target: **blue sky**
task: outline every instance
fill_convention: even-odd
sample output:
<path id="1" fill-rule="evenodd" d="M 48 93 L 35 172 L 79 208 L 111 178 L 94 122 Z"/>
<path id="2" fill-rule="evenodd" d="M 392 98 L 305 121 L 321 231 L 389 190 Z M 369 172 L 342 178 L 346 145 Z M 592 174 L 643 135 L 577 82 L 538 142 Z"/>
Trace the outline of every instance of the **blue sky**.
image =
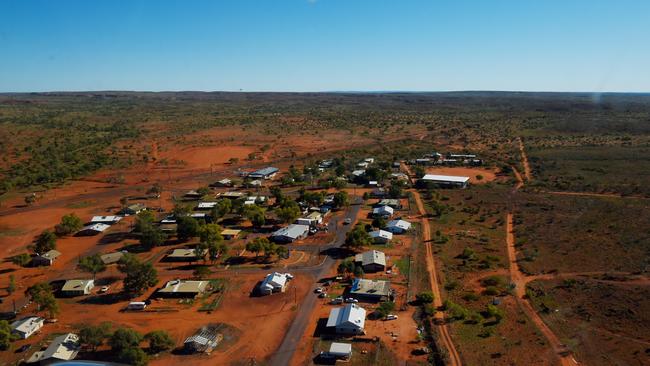
<path id="1" fill-rule="evenodd" d="M 650 92 L 650 1 L 644 0 L 447 0 L 215 0 L 211 1 L 65 0 L 52 1 L 0 0 L 0 91 L 107 90 L 181 90 L 276 91 L 408 90 L 415 91 L 478 90 L 591 91 Z"/>

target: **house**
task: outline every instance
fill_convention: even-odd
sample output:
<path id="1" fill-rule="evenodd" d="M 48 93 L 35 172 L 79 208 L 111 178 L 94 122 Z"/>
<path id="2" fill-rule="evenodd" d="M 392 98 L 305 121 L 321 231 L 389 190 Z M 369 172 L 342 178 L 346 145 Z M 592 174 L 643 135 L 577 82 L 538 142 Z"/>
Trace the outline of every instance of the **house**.
<path id="1" fill-rule="evenodd" d="M 255 171 L 248 174 L 248 178 L 255 179 L 272 179 L 279 171 L 279 169 L 275 167 L 268 167 Z"/>
<path id="2" fill-rule="evenodd" d="M 394 234 L 402 234 L 409 230 L 411 226 L 411 223 L 407 221 L 403 220 L 392 220 L 387 223 L 385 230 L 390 232 Z"/>
<path id="3" fill-rule="evenodd" d="M 125 215 L 135 215 L 146 209 L 145 205 L 141 203 L 137 203 L 129 205 L 122 210 L 121 213 Z"/>
<path id="4" fill-rule="evenodd" d="M 370 196 L 374 198 L 382 198 L 387 196 L 388 195 L 388 191 L 384 188 L 383 187 L 379 187 L 374 189 L 370 192 Z"/>
<path id="5" fill-rule="evenodd" d="M 359 301 L 372 302 L 390 301 L 391 296 L 390 281 L 380 280 L 374 280 L 355 278 L 353 281 L 351 288 L 349 292 L 350 296 L 359 300 Z"/>
<path id="6" fill-rule="evenodd" d="M 190 217 L 197 219 L 202 219 L 206 220 L 209 216 L 209 215 L 205 213 L 194 212 L 190 214 Z"/>
<path id="7" fill-rule="evenodd" d="M 369 164 L 375 163 L 374 162 L 374 160 L 376 159 L 372 158 L 365 158 L 364 161 L 365 162 Z"/>
<path id="8" fill-rule="evenodd" d="M 161 220 L 160 223 L 161 225 L 165 225 L 176 224 L 176 220 L 175 216 L 171 215 L 169 215 Z"/>
<path id="9" fill-rule="evenodd" d="M 431 165 L 432 161 L 433 162 L 431 159 L 427 158 L 420 158 L 415 160 L 416 165 Z"/>
<path id="10" fill-rule="evenodd" d="M 307 225 L 292 224 L 278 230 L 271 235 L 271 239 L 275 242 L 282 243 L 288 243 L 305 238 L 308 234 L 309 230 L 309 226 Z"/>
<path id="11" fill-rule="evenodd" d="M 234 239 L 238 237 L 238 236 L 241 232 L 241 230 L 233 229 L 224 229 L 221 233 L 222 237 L 227 240 Z"/>
<path id="12" fill-rule="evenodd" d="M 36 256 L 32 258 L 32 264 L 35 266 L 51 266 L 53 263 L 62 253 L 56 250 L 51 250 L 43 254 L 37 255 Z"/>
<path id="13" fill-rule="evenodd" d="M 246 198 L 244 202 L 244 205 L 261 204 L 265 203 L 267 199 L 266 196 L 250 196 Z"/>
<path id="14" fill-rule="evenodd" d="M 190 190 L 184 194 L 184 198 L 191 199 L 199 199 L 203 197 L 205 195 L 195 190 Z"/>
<path id="15" fill-rule="evenodd" d="M 179 279 L 177 280 L 168 281 L 163 288 L 159 289 L 156 293 L 160 296 L 167 297 L 188 297 L 192 298 L 198 295 L 203 293 L 207 290 L 209 282 L 207 281 L 181 280 Z"/>
<path id="16" fill-rule="evenodd" d="M 351 358 L 352 354 L 352 345 L 348 343 L 332 342 L 328 352 L 322 354 L 323 357 L 328 358 L 340 359 L 347 360 Z"/>
<path id="17" fill-rule="evenodd" d="M 231 187 L 234 185 L 231 179 L 229 179 L 225 178 L 225 179 L 220 180 L 212 184 L 211 186 L 216 187 Z"/>
<path id="18" fill-rule="evenodd" d="M 258 290 L 261 295 L 269 295 L 273 293 L 281 292 L 285 292 L 288 282 L 294 277 L 288 273 L 283 273 L 273 272 L 275 273 L 268 274 L 258 287 Z"/>
<path id="19" fill-rule="evenodd" d="M 326 324 L 326 327 L 334 330 L 337 334 L 348 335 L 364 334 L 364 330 L 366 314 L 366 310 L 355 304 L 347 304 L 347 306 L 335 308 L 331 310 Z"/>
<path id="20" fill-rule="evenodd" d="M 357 163 L 357 167 L 362 168 L 367 168 L 369 165 L 369 163 L 364 161 Z"/>
<path id="21" fill-rule="evenodd" d="M 36 352 L 28 359 L 27 363 L 37 363 L 44 364 L 55 363 L 61 361 L 69 361 L 74 359 L 78 354 L 80 347 L 79 338 L 76 334 L 68 333 L 55 338 L 45 350 Z"/>
<path id="22" fill-rule="evenodd" d="M 262 180 L 258 179 L 253 179 L 255 180 L 251 180 L 245 183 L 245 186 L 250 187 L 261 187 L 263 184 Z"/>
<path id="23" fill-rule="evenodd" d="M 391 217 L 394 213 L 394 209 L 392 207 L 388 206 L 381 206 L 373 209 L 372 214 L 373 217 L 378 218 L 387 218 Z"/>
<path id="24" fill-rule="evenodd" d="M 470 177 L 458 176 L 437 175 L 431 174 L 426 174 L 419 180 L 425 184 L 430 183 L 441 187 L 450 188 L 456 188 L 454 187 L 463 188 L 467 188 L 469 181 Z"/>
<path id="25" fill-rule="evenodd" d="M 376 230 L 378 231 L 373 231 L 369 233 L 370 236 L 375 244 L 387 244 L 391 239 L 392 241 L 393 234 L 390 232 L 383 230 Z"/>
<path id="26" fill-rule="evenodd" d="M 124 217 L 115 215 L 111 215 L 109 216 L 93 216 L 91 219 L 90 224 L 98 224 L 96 223 L 111 225 L 117 223 Z"/>
<path id="27" fill-rule="evenodd" d="M 381 200 L 377 202 L 375 206 L 378 207 L 384 206 L 388 206 L 394 209 L 394 210 L 399 209 L 403 208 L 402 207 L 401 201 L 398 199 L 381 199 Z"/>
<path id="28" fill-rule="evenodd" d="M 408 181 L 408 177 L 405 173 L 397 172 L 395 173 L 391 173 L 391 179 L 394 179 L 400 181 Z"/>
<path id="29" fill-rule="evenodd" d="M 110 225 L 99 223 L 95 223 L 97 224 L 92 224 L 84 227 L 75 235 L 84 236 L 90 236 L 99 234 L 110 228 Z"/>
<path id="30" fill-rule="evenodd" d="M 191 262 L 196 261 L 200 259 L 195 250 L 196 249 L 184 248 L 178 248 L 172 250 L 166 255 L 165 259 L 168 261 L 186 261 Z"/>
<path id="31" fill-rule="evenodd" d="M 455 154 L 449 153 L 451 154 L 447 154 L 447 157 L 453 159 L 475 159 L 477 155 L 473 154 Z"/>
<path id="32" fill-rule="evenodd" d="M 123 256 L 124 256 L 124 252 L 120 251 L 120 252 L 109 253 L 101 255 L 100 257 L 102 261 L 105 265 L 108 265 L 118 263 Z"/>
<path id="33" fill-rule="evenodd" d="M 88 280 L 67 280 L 64 284 L 61 290 L 61 294 L 65 296 L 79 296 L 86 295 L 90 294 L 94 286 L 94 280 L 90 279 Z"/>
<path id="34" fill-rule="evenodd" d="M 298 218 L 296 221 L 296 224 L 313 226 L 316 225 L 322 224 L 323 220 L 323 215 L 319 212 L 314 211 L 310 213 L 306 216 L 302 218 Z"/>
<path id="35" fill-rule="evenodd" d="M 358 178 L 359 178 L 365 175 L 366 171 L 365 169 L 358 169 L 360 170 L 355 170 L 351 173 L 353 177 Z"/>
<path id="36" fill-rule="evenodd" d="M 329 159 L 325 160 L 323 160 L 320 162 L 318 167 L 321 169 L 326 169 L 332 167 L 333 163 L 333 160 Z"/>
<path id="37" fill-rule="evenodd" d="M 162 232 L 169 234 L 174 234 L 177 232 L 177 228 L 178 226 L 175 222 L 173 219 L 174 223 L 161 223 L 159 227 Z"/>
<path id="38" fill-rule="evenodd" d="M 44 323 L 44 319 L 36 316 L 32 316 L 15 321 L 11 324 L 12 332 L 17 335 L 22 339 L 26 339 L 38 331 L 43 327 Z"/>
<path id="39" fill-rule="evenodd" d="M 364 271 L 368 273 L 373 272 L 378 272 L 383 271 L 386 267 L 386 257 L 384 253 L 380 251 L 375 250 L 371 250 L 355 255 L 355 262 L 359 265 L 361 265 Z"/>
<path id="40" fill-rule="evenodd" d="M 217 202 L 199 202 L 197 206 L 197 209 L 200 210 L 209 210 L 214 208 L 217 204 Z"/>
<path id="41" fill-rule="evenodd" d="M 245 197 L 245 193 L 241 192 L 233 191 L 229 191 L 231 192 L 226 192 L 220 193 L 216 196 L 223 198 L 234 200 Z"/>
<path id="42" fill-rule="evenodd" d="M 367 182 L 367 187 L 378 187 L 379 185 L 378 181 L 372 180 Z"/>
<path id="43" fill-rule="evenodd" d="M 211 326 L 205 326 L 200 329 L 194 334 L 186 339 L 184 342 L 184 350 L 188 353 L 209 353 L 223 340 L 223 334 L 219 333 L 217 327 Z"/>

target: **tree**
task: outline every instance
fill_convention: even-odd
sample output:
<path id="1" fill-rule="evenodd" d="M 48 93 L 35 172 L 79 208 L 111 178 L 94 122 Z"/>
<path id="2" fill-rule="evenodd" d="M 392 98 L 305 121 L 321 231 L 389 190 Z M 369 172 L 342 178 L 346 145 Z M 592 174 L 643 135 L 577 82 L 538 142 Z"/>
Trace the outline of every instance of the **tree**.
<path id="1" fill-rule="evenodd" d="M 194 248 L 194 253 L 197 259 L 203 259 L 205 262 L 205 256 L 208 250 L 209 245 L 205 242 L 199 242 Z"/>
<path id="2" fill-rule="evenodd" d="M 203 196 L 204 196 L 210 193 L 210 191 L 209 187 L 205 186 L 198 188 L 196 192 Z"/>
<path id="3" fill-rule="evenodd" d="M 265 250 L 266 247 L 270 244 L 269 240 L 265 237 L 258 237 L 246 244 L 246 250 L 252 252 L 256 253 L 256 257 L 259 257 L 259 253 Z"/>
<path id="4" fill-rule="evenodd" d="M 222 253 L 226 252 L 228 248 L 226 244 L 223 242 L 218 242 L 216 243 L 210 243 L 208 246 L 208 253 L 211 261 L 213 261 L 213 262 L 220 257 Z"/>
<path id="5" fill-rule="evenodd" d="M 83 222 L 76 214 L 72 213 L 71 214 L 65 215 L 61 218 L 61 222 L 55 226 L 55 233 L 60 236 L 69 235 L 78 231 L 83 227 Z"/>
<path id="6" fill-rule="evenodd" d="M 213 219 L 217 220 L 216 219 L 224 217 L 227 214 L 231 212 L 232 208 L 232 203 L 230 199 L 223 199 L 219 201 L 218 201 L 216 206 L 213 208 L 211 212 Z"/>
<path id="7" fill-rule="evenodd" d="M 397 199 L 402 197 L 403 193 L 402 184 L 399 182 L 393 182 L 389 188 L 389 190 L 388 194 L 390 198 L 394 198 Z"/>
<path id="8" fill-rule="evenodd" d="M 289 249 L 284 246 L 277 246 L 275 252 L 278 256 L 278 258 L 282 258 L 287 257 L 288 253 L 289 255 Z"/>
<path id="9" fill-rule="evenodd" d="M 267 259 L 269 258 L 277 252 L 278 245 L 274 243 L 268 242 L 268 244 L 264 245 L 263 248 L 264 254 Z"/>
<path id="10" fill-rule="evenodd" d="M 275 199 L 276 204 L 281 205 L 286 198 L 283 193 L 280 187 L 276 186 L 274 186 L 270 188 L 270 192 L 271 194 Z"/>
<path id="11" fill-rule="evenodd" d="M 243 216 L 249 219 L 254 227 L 262 227 L 265 223 L 265 210 L 257 205 L 246 205 L 243 209 Z"/>
<path id="12" fill-rule="evenodd" d="M 117 355 L 117 359 L 122 363 L 134 366 L 146 366 L 149 361 L 149 357 L 142 349 L 135 347 L 120 350 Z"/>
<path id="13" fill-rule="evenodd" d="M 276 214 L 281 221 L 285 223 L 291 223 L 295 221 L 299 217 L 301 213 L 299 206 L 294 201 L 286 201 L 285 206 L 280 208 L 276 210 Z M 292 202 L 289 205 L 288 202 Z"/>
<path id="14" fill-rule="evenodd" d="M 192 207 L 191 206 L 178 203 L 176 204 L 175 204 L 172 210 L 172 214 L 177 218 L 182 216 L 186 216 L 190 215 L 192 211 Z"/>
<path id="15" fill-rule="evenodd" d="M 152 226 L 148 226 L 143 229 L 140 236 L 140 244 L 145 248 L 149 250 L 155 247 L 162 245 L 166 239 L 166 235 L 160 228 Z"/>
<path id="16" fill-rule="evenodd" d="M 31 261 L 32 259 L 31 255 L 30 255 L 26 253 L 22 253 L 15 256 L 11 257 L 11 260 L 13 264 L 23 267 L 27 266 Z"/>
<path id="17" fill-rule="evenodd" d="M 137 214 L 135 221 L 134 232 L 142 232 L 148 228 L 152 226 L 152 225 L 155 220 L 155 216 L 153 212 L 148 210 L 144 210 Z"/>
<path id="18" fill-rule="evenodd" d="M 156 270 L 150 262 L 143 263 L 135 256 L 127 253 L 122 257 L 118 263 L 118 268 L 122 273 L 126 274 L 123 284 L 125 292 L 134 295 L 139 295 L 149 288 L 156 285 L 158 281 Z"/>
<path id="19" fill-rule="evenodd" d="M 387 302 L 383 302 L 377 307 L 376 312 L 377 313 L 379 317 L 384 318 L 392 312 L 395 308 L 395 303 L 391 301 L 385 301 Z"/>
<path id="20" fill-rule="evenodd" d="M 207 244 L 208 246 L 219 243 L 223 241 L 223 236 L 221 235 L 222 229 L 218 224 L 207 224 L 200 227 L 199 233 L 200 241 Z"/>
<path id="21" fill-rule="evenodd" d="M 197 237 L 200 227 L 199 222 L 194 218 L 190 216 L 181 216 L 176 218 L 177 228 L 177 236 L 179 240 L 185 241 L 193 237 Z"/>
<path id="22" fill-rule="evenodd" d="M 211 272 L 208 266 L 202 265 L 200 266 L 198 266 L 195 268 L 193 273 L 195 277 L 199 278 L 203 278 L 211 274 Z"/>
<path id="23" fill-rule="evenodd" d="M 99 347 L 103 345 L 104 341 L 110 334 L 111 326 L 111 322 L 104 322 L 99 325 L 84 325 L 79 331 L 80 343 L 87 346 L 91 348 L 93 352 Z"/>
<path id="24" fill-rule="evenodd" d="M 365 230 L 363 225 L 357 224 L 353 229 L 346 234 L 346 239 L 344 245 L 353 248 L 358 248 L 371 245 L 372 243 L 372 239 L 366 230 Z"/>
<path id="25" fill-rule="evenodd" d="M 47 283 L 40 283 L 35 285 L 34 285 L 27 290 L 27 293 L 33 302 L 37 304 L 38 311 L 48 311 L 51 318 L 56 316 L 59 312 L 59 307 L 53 294 L 51 286 Z"/>
<path id="26" fill-rule="evenodd" d="M 4 320 L 0 320 L 0 350 L 5 350 L 9 348 L 13 337 L 12 336 L 12 330 L 11 326 L 8 321 Z"/>
<path id="27" fill-rule="evenodd" d="M 347 260 L 342 261 L 337 268 L 337 273 L 347 276 L 352 273 L 354 272 L 356 266 L 353 260 L 349 259 L 345 259 Z"/>
<path id="28" fill-rule="evenodd" d="M 493 317 L 495 318 L 495 322 L 498 323 L 501 321 L 504 316 L 504 314 L 503 310 L 496 306 L 488 303 L 487 307 L 487 311 L 486 311 L 489 317 Z"/>
<path id="29" fill-rule="evenodd" d="M 93 279 L 96 279 L 96 274 L 102 272 L 106 270 L 106 265 L 102 260 L 100 254 L 96 254 L 81 258 L 78 264 L 79 269 L 85 272 L 93 274 Z"/>
<path id="30" fill-rule="evenodd" d="M 336 193 L 335 192 L 333 199 L 333 203 L 336 208 L 346 207 L 349 206 L 350 202 L 348 193 L 345 191 L 340 191 Z"/>
<path id="31" fill-rule="evenodd" d="M 429 304 L 433 302 L 434 301 L 434 297 L 433 293 L 429 291 L 427 291 L 416 294 L 416 301 L 422 304 Z"/>
<path id="32" fill-rule="evenodd" d="M 153 353 L 157 353 L 171 349 L 174 347 L 175 343 L 174 341 L 167 332 L 161 330 L 157 330 L 145 334 L 144 339 L 149 342 L 149 348 Z"/>
<path id="33" fill-rule="evenodd" d="M 128 197 L 121 197 L 119 201 L 122 209 L 123 209 L 127 206 L 129 201 Z"/>
<path id="34" fill-rule="evenodd" d="M 137 348 L 143 339 L 142 335 L 136 331 L 132 329 L 128 328 L 118 328 L 112 335 L 109 340 L 109 343 L 113 351 L 119 351 L 132 348 Z"/>
<path id="35" fill-rule="evenodd" d="M 48 230 L 44 230 L 37 238 L 33 246 L 34 252 L 38 254 L 42 254 L 54 249 L 56 249 L 56 242 L 57 238 L 55 234 Z"/>
<path id="36" fill-rule="evenodd" d="M 385 219 L 381 217 L 376 217 L 378 218 L 373 219 L 372 224 L 373 227 L 380 228 L 384 228 L 386 225 L 386 221 Z"/>
<path id="37" fill-rule="evenodd" d="M 14 293 L 16 289 L 15 275 L 11 274 L 9 276 L 9 282 L 7 287 L 7 291 L 10 295 Z"/>
<path id="38" fill-rule="evenodd" d="M 160 195 L 162 192 L 162 186 L 158 183 L 154 183 L 147 191 L 146 193 L 152 195 Z"/>
<path id="39" fill-rule="evenodd" d="M 24 197 L 24 201 L 27 206 L 31 206 L 32 204 L 36 202 L 36 194 L 34 193 L 27 195 Z"/>

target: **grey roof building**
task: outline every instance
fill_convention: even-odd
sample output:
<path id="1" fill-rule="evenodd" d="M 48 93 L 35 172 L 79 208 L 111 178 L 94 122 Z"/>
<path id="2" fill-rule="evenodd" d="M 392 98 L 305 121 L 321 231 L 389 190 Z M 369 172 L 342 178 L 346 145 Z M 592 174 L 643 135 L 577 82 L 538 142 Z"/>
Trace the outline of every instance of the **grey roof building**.
<path id="1" fill-rule="evenodd" d="M 386 258 L 384 253 L 380 251 L 375 250 L 371 250 L 355 255 L 355 262 L 360 264 L 365 272 L 374 272 L 383 271 L 386 266 Z"/>
<path id="2" fill-rule="evenodd" d="M 327 322 L 326 327 L 333 327 L 337 333 L 350 335 L 359 334 L 363 334 L 365 325 L 366 310 L 355 304 L 348 304 L 345 306 L 332 309 Z"/>
<path id="3" fill-rule="evenodd" d="M 36 352 L 28 359 L 27 363 L 53 363 L 59 361 L 69 361 L 74 359 L 77 355 L 80 349 L 79 338 L 76 334 L 68 333 L 55 338 L 46 350 Z"/>
<path id="4" fill-rule="evenodd" d="M 356 278 L 353 283 L 349 293 L 353 297 L 361 301 L 371 302 L 388 301 L 391 296 L 390 282 L 383 280 L 376 280 L 362 279 Z"/>
<path id="5" fill-rule="evenodd" d="M 275 232 L 271 235 L 271 239 L 276 242 L 280 242 L 285 243 L 291 242 L 305 238 L 308 234 L 309 230 L 309 226 L 307 225 L 292 224 L 280 229 Z"/>

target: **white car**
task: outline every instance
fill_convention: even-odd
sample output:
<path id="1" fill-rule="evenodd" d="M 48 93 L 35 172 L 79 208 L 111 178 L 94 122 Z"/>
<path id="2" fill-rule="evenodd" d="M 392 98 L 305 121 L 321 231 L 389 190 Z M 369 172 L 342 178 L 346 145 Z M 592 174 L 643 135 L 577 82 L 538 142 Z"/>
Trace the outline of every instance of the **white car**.
<path id="1" fill-rule="evenodd" d="M 352 223 L 352 219 L 351 218 L 347 218 L 345 219 L 344 220 L 344 224 L 348 225 Z"/>
<path id="2" fill-rule="evenodd" d="M 286 275 L 285 273 L 285 277 L 290 280 L 295 278 L 294 277 L 292 274 L 287 273 Z"/>
<path id="3" fill-rule="evenodd" d="M 345 302 L 348 303 L 356 303 L 360 302 L 356 299 L 352 298 L 349 298 L 345 299 Z"/>
<path id="4" fill-rule="evenodd" d="M 111 286 L 104 286 L 100 288 L 99 292 L 101 293 L 105 293 L 109 291 L 110 287 Z"/>
<path id="5" fill-rule="evenodd" d="M 385 320 L 397 320 L 398 318 L 398 316 L 393 314 L 390 314 L 386 316 Z"/>
<path id="6" fill-rule="evenodd" d="M 323 293 L 323 288 L 321 287 L 319 287 L 315 289 L 314 292 L 319 294 L 322 293 Z"/>

